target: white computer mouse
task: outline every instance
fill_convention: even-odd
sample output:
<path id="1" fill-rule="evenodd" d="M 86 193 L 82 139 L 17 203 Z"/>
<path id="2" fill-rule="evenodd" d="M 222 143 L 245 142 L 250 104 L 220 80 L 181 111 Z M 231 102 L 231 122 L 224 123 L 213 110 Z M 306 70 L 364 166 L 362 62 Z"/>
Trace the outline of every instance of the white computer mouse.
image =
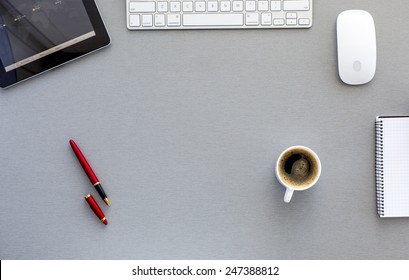
<path id="1" fill-rule="evenodd" d="M 360 85 L 365 84 L 371 81 L 375 75 L 377 55 L 375 26 L 374 21 L 370 13 L 362 10 L 348 10 L 339 14 L 337 21 L 337 35 L 338 57 L 338 64 L 339 76 L 344 83 L 351 85 Z"/>

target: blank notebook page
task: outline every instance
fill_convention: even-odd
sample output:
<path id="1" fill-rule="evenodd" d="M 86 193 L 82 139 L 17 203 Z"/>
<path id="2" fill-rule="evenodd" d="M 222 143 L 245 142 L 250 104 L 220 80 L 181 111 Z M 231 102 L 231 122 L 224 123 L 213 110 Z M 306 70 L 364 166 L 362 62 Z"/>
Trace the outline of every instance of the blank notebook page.
<path id="1" fill-rule="evenodd" d="M 384 193 L 383 202 L 384 210 L 383 217 L 400 217 L 409 216 L 409 117 L 379 117 L 377 121 L 382 121 L 383 137 L 383 161 Z"/>

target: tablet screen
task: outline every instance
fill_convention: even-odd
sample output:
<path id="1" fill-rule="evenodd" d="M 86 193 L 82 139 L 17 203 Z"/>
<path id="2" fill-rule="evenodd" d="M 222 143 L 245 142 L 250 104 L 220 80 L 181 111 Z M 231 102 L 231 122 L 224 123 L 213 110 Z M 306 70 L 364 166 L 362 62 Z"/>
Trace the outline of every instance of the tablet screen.
<path id="1" fill-rule="evenodd" d="M 89 18 L 84 6 L 82 0 L 0 0 L 0 57 L 6 72 L 8 72 L 72 45 L 96 35 Z"/>
<path id="2" fill-rule="evenodd" d="M 66 63 L 110 44 L 110 39 L 94 0 L 0 0 L 0 87 L 4 88 Z"/>

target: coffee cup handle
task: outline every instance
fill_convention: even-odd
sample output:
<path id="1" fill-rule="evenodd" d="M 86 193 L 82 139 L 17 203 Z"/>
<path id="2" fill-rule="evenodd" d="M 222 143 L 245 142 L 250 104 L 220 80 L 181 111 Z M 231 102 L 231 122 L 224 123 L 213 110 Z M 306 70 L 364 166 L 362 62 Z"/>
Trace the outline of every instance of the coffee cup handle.
<path id="1" fill-rule="evenodd" d="M 286 187 L 286 191 L 284 197 L 284 201 L 285 203 L 289 203 L 290 202 L 294 192 L 294 190 L 287 188 Z"/>

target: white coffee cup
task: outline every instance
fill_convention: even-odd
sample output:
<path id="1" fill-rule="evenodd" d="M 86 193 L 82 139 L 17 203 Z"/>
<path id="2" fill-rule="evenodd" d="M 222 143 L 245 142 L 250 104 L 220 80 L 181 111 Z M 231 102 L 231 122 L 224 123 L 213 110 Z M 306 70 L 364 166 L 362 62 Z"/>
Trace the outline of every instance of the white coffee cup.
<path id="1" fill-rule="evenodd" d="M 289 203 L 293 195 L 294 191 L 301 191 L 306 190 L 314 186 L 318 180 L 321 174 L 321 163 L 319 158 L 315 152 L 304 146 L 292 146 L 283 151 L 276 162 L 275 172 L 277 179 L 286 189 L 284 197 L 284 202 Z"/>

